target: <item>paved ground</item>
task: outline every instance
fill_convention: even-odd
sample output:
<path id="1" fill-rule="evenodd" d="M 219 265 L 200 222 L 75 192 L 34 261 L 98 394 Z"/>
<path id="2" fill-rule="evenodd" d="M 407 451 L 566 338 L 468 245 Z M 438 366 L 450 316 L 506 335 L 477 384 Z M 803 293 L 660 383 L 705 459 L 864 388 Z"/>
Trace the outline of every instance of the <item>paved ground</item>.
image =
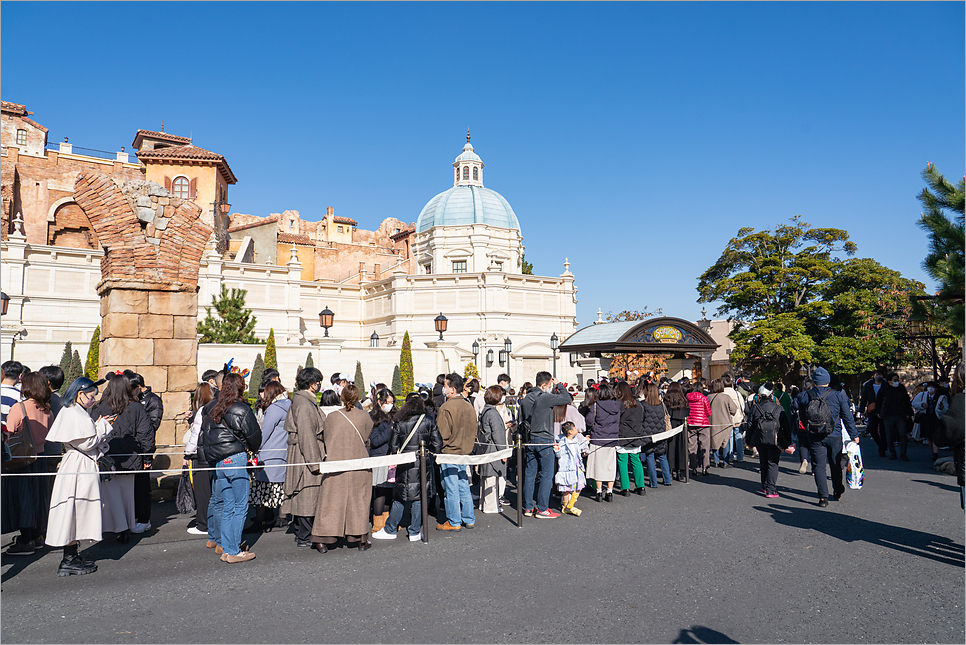
<path id="1" fill-rule="evenodd" d="M 0 638 L 3 642 L 186 643 L 411 642 L 771 642 L 879 643 L 964 641 L 964 517 L 953 477 L 931 471 L 924 446 L 911 446 L 912 463 L 879 459 L 871 440 L 865 440 L 867 485 L 826 509 L 817 508 L 813 477 L 798 475 L 796 464 L 783 460 L 779 499 L 765 500 L 758 491 L 757 463 L 719 470 L 707 478 L 601 504 L 582 498 L 583 516 L 544 521 L 528 519 L 520 530 L 505 516 L 478 515 L 477 529 L 449 537 L 432 530 L 428 546 L 402 539 L 379 543 L 366 553 L 341 548 L 324 555 L 294 546 L 292 536 L 277 531 L 257 537 L 252 547 L 258 559 L 238 565 L 222 564 L 200 539 L 185 534 L 187 517 L 177 515 L 171 503 L 155 506 L 156 530 L 122 546 L 110 539 L 81 552 L 99 562 L 99 572 L 85 577 L 57 578 L 58 551 L 27 558 L 2 555 L 2 618 Z"/>

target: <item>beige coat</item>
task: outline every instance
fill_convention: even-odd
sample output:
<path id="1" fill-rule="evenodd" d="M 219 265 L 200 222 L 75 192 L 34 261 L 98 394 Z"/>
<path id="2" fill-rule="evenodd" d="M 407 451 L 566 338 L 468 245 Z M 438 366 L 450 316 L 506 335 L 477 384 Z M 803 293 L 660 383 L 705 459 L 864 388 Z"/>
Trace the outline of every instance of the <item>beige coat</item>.
<path id="1" fill-rule="evenodd" d="M 317 464 L 325 458 L 325 449 L 322 435 L 325 416 L 318 407 L 315 394 L 307 390 L 303 390 L 295 392 L 283 426 L 288 433 L 287 464 Z M 287 468 L 283 490 L 285 494 L 281 512 L 298 516 L 311 517 L 316 513 L 321 477 L 316 466 L 291 466 Z"/>
<path id="2" fill-rule="evenodd" d="M 322 537 L 336 537 L 366 535 L 369 531 L 369 513 L 372 484 L 372 474 L 370 469 L 327 474 L 323 475 L 312 535 Z M 347 412 L 343 409 L 331 413 L 325 418 L 324 433 L 327 461 L 334 461 L 365 458 L 369 457 L 367 444 L 373 425 L 369 415 L 362 410 L 355 408 Z"/>
<path id="3" fill-rule="evenodd" d="M 734 426 L 733 420 L 737 407 L 731 397 L 722 392 L 709 395 L 709 401 L 712 413 L 711 418 L 711 450 L 716 450 L 727 445 Z"/>

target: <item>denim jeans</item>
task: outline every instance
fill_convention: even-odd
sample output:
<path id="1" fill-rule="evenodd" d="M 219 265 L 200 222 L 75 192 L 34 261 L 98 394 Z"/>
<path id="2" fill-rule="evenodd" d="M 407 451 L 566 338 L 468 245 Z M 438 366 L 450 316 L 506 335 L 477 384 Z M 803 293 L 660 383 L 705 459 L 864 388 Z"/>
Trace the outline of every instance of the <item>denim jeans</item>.
<path id="1" fill-rule="evenodd" d="M 655 463 L 655 453 L 646 454 L 646 461 L 650 485 L 652 488 L 657 486 L 657 475 Z M 667 485 L 671 483 L 671 478 L 669 462 L 666 454 L 657 455 L 657 461 L 661 468 L 663 483 Z"/>
<path id="2" fill-rule="evenodd" d="M 744 453 L 744 445 L 742 431 L 740 426 L 733 427 L 733 436 L 734 458 L 735 461 L 743 461 Z"/>
<path id="3" fill-rule="evenodd" d="M 475 524 L 474 506 L 469 483 L 468 467 L 464 465 L 448 464 L 441 464 L 440 468 L 442 485 L 445 492 L 445 499 L 444 503 L 446 517 L 451 526 L 470 525 Z"/>
<path id="4" fill-rule="evenodd" d="M 552 484 L 553 482 L 555 457 L 552 445 L 525 446 L 525 457 L 526 463 L 523 490 L 523 500 L 524 510 L 530 510 L 536 506 L 537 511 L 542 512 L 548 509 Z M 538 466 L 541 473 L 540 485 L 537 494 L 536 505 L 533 497 Z"/>
<path id="5" fill-rule="evenodd" d="M 421 500 L 417 500 L 404 502 L 397 500 L 393 500 L 389 516 L 385 525 L 384 530 L 387 534 L 392 535 L 396 534 L 405 511 L 408 507 L 411 513 L 411 519 L 408 531 L 410 536 L 419 535 L 421 531 L 422 522 L 421 511 Z"/>
<path id="6" fill-rule="evenodd" d="M 734 446 L 734 436 L 729 436 L 727 444 L 712 452 L 713 461 L 716 466 L 722 462 L 731 463 L 733 458 Z"/>
<path id="7" fill-rule="evenodd" d="M 208 508 L 208 530 L 209 540 L 216 542 L 229 555 L 238 555 L 240 551 L 241 536 L 247 516 L 248 508 L 250 480 L 246 468 L 247 456 L 245 452 L 240 452 L 216 463 L 212 485 L 212 494 Z"/>

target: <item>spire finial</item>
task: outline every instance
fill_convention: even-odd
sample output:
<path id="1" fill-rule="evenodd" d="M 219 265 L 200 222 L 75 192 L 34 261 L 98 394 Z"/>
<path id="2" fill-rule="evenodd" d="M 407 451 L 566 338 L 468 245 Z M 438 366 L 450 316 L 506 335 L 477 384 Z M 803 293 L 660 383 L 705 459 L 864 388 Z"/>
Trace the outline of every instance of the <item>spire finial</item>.
<path id="1" fill-rule="evenodd" d="M 160 132 L 164 132 L 164 127 L 163 118 L 161 121 L 161 125 Z"/>
<path id="2" fill-rule="evenodd" d="M 470 133 L 469 127 L 468 126 L 466 138 L 467 139 L 467 143 L 469 143 L 471 138 Z"/>

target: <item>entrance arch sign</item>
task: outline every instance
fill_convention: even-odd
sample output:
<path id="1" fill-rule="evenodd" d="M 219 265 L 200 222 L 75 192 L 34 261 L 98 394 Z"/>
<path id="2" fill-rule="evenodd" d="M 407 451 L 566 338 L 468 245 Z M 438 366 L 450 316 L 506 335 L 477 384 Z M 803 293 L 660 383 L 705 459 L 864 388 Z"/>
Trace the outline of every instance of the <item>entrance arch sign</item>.
<path id="1" fill-rule="evenodd" d="M 694 323 L 678 318 L 668 317 L 656 317 L 643 320 L 590 325 L 579 330 L 565 340 L 559 347 L 559 352 L 582 353 L 689 353 L 712 352 L 720 346 L 708 334 Z"/>

